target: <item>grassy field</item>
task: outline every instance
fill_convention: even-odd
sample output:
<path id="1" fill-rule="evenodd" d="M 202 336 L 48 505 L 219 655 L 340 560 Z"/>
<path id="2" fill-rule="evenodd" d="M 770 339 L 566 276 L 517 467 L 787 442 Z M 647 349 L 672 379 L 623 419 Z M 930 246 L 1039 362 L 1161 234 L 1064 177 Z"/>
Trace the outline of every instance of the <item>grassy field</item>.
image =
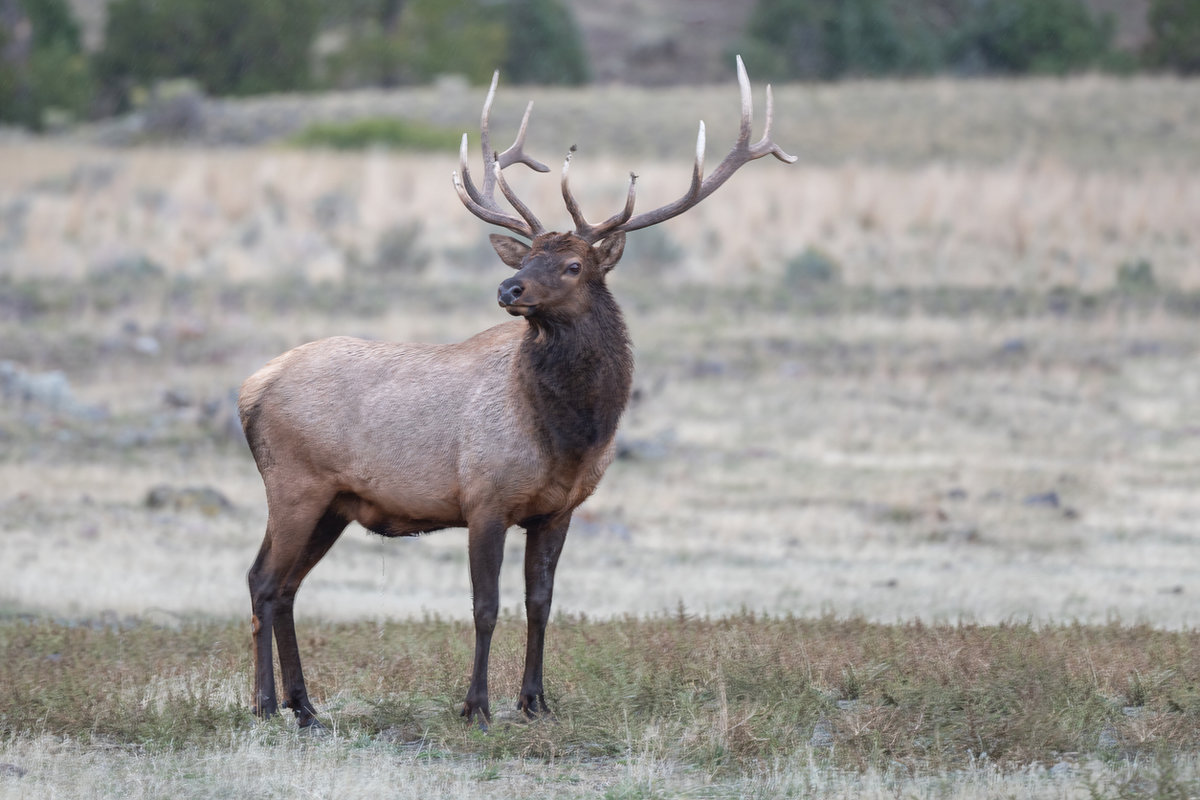
<path id="1" fill-rule="evenodd" d="M 1089 784 L 1093 796 L 1192 796 L 1200 787 L 1192 761 L 1178 762 L 1176 751 L 1195 751 L 1200 736 L 1197 633 L 1166 633 L 1143 627 L 926 626 L 740 615 L 705 620 L 680 613 L 672 617 L 612 619 L 559 618 L 547 657 L 556 717 L 528 724 L 502 710 L 486 736 L 465 727 L 457 715 L 461 678 L 456 666 L 469 658 L 473 633 L 467 622 L 315 623 L 305 633 L 312 687 L 321 697 L 329 734 L 300 738 L 281 721 L 254 724 L 242 697 L 251 670 L 242 624 L 187 623 L 171 628 L 151 625 L 6 621 L 0 629 L 7 656 L 0 668 L 0 716 L 9 738 L 0 748 L 11 774 L 0 774 L 0 797 L 29 777 L 70 796 L 289 796 L 297 789 L 319 796 L 363 796 L 382 787 L 388 795 L 661 797 L 840 796 L 854 786 L 907 796 L 942 796 L 946 775 L 966 773 L 980 793 L 1065 794 L 1073 783 Z M 518 637 L 508 634 L 498 640 L 492 672 L 508 693 L 519 684 L 521 651 Z M 501 693 L 498 705 L 512 708 L 514 697 Z M 847 776 L 868 776 L 866 787 Z"/>
<path id="2" fill-rule="evenodd" d="M 314 697 L 333 733 L 317 740 L 250 720 L 246 572 L 266 522 L 261 483 L 237 430 L 233 401 L 239 381 L 280 350 L 320 336 L 345 333 L 398 340 L 454 341 L 506 318 L 494 305 L 495 285 L 507 275 L 449 186 L 454 154 L 328 153 L 273 146 L 236 149 L 172 146 L 108 149 L 74 139 L 0 143 L 0 797 L 314 795 L 706 797 L 745 796 L 1185 797 L 1199 793 L 1195 566 L 1200 545 L 1200 263 L 1194 255 L 1200 200 L 1193 117 L 1200 91 L 1186 81 L 1086 79 L 1066 82 L 859 84 L 781 89 L 776 137 L 802 164 L 753 163 L 689 216 L 635 235 L 611 281 L 629 319 L 637 356 L 636 397 L 622 425 L 621 456 L 576 518 L 559 572 L 546 681 L 556 722 L 499 725 L 486 737 L 461 728 L 455 713 L 467 680 L 469 591 L 463 531 L 390 542 L 350 529 L 300 591 L 296 615 Z M 682 192 L 696 117 L 710 121 L 710 165 L 725 147 L 712 115 L 736 112 L 736 93 L 716 89 L 663 94 L 537 92 L 534 154 L 548 162 L 574 140 L 583 148 L 571 173 L 591 217 L 619 206 L 626 171 L 636 169 L 644 207 Z M 508 540 L 493 685 L 505 708 L 519 668 L 522 536 Z M 544 219 L 561 206 L 555 179 L 514 177 Z M 474 130 L 479 98 L 471 95 L 451 124 Z M 420 118 L 428 98 L 416 91 L 390 98 Z M 679 116 L 665 155 L 651 134 Z M 262 100 L 269 113 L 318 98 Z M 520 113 L 522 91 L 496 117 Z"/>

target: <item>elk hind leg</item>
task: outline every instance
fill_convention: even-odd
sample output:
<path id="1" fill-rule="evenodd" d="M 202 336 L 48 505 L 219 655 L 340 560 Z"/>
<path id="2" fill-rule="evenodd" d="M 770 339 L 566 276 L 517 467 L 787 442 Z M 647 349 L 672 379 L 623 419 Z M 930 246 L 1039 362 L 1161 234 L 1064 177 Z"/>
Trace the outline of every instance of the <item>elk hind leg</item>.
<path id="1" fill-rule="evenodd" d="M 348 524 L 348 519 L 329 508 L 322 516 L 315 526 L 305 547 L 285 579 L 281 588 L 273 622 L 275 638 L 278 648 L 285 707 L 292 709 L 301 728 L 317 724 L 315 713 L 307 694 L 295 631 L 293 611 L 295 594 L 306 575 L 329 550 Z"/>
<path id="2" fill-rule="evenodd" d="M 294 631 L 292 608 L 295 592 L 304 576 L 335 541 L 345 524 L 338 528 L 329 515 L 327 502 L 269 502 L 267 532 L 257 557 L 248 574 L 248 581 L 252 606 L 252 630 L 254 642 L 255 670 L 254 710 L 260 717 L 270 716 L 278 710 L 272 653 L 272 633 L 279 644 L 281 668 L 288 700 L 298 697 L 306 700 Z"/>

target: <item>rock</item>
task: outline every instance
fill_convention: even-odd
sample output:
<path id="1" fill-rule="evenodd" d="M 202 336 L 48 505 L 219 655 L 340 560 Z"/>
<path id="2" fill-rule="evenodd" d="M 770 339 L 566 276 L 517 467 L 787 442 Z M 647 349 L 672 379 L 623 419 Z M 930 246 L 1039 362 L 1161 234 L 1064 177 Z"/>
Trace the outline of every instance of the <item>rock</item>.
<path id="1" fill-rule="evenodd" d="M 195 511 L 209 517 L 232 512 L 234 508 L 233 504 L 219 491 L 210 487 L 192 487 L 180 488 L 163 485 L 159 485 L 150 489 L 146 496 L 144 503 L 148 509 L 167 509 L 177 511 Z"/>
<path id="2" fill-rule="evenodd" d="M 835 741 L 832 725 L 828 720 L 823 719 L 818 721 L 814 727 L 809 743 L 809 747 L 820 748 L 830 748 L 834 745 Z"/>
<path id="3" fill-rule="evenodd" d="M 81 404 L 75 399 L 68 377 L 61 371 L 33 372 L 12 361 L 0 361 L 0 398 L 6 402 L 18 404 L 28 411 L 45 412 L 73 417 L 86 421 L 100 421 L 108 415 L 104 408 Z"/>
<path id="4" fill-rule="evenodd" d="M 1103 728 L 1098 735 L 1097 746 L 1102 751 L 1109 751 L 1116 750 L 1120 745 L 1119 735 L 1116 729 L 1110 725 Z"/>
<path id="5" fill-rule="evenodd" d="M 1027 506 L 1052 508 L 1056 509 L 1060 507 L 1061 503 L 1059 496 L 1056 491 L 1048 491 L 1048 492 L 1030 495 L 1024 499 L 1023 504 Z"/>

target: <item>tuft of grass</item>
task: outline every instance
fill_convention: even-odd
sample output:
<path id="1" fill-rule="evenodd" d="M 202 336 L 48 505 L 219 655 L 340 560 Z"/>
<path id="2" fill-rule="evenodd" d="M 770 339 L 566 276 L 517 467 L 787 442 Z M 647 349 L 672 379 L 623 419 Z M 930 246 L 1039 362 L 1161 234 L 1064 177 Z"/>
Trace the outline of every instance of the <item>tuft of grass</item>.
<path id="1" fill-rule="evenodd" d="M 314 122 L 289 139 L 290 143 L 301 147 L 330 148 L 341 150 L 354 150 L 377 146 L 400 150 L 424 152 L 434 151 L 451 152 L 456 148 L 461 134 L 452 130 L 421 122 L 390 117 L 369 117 L 342 122 Z"/>

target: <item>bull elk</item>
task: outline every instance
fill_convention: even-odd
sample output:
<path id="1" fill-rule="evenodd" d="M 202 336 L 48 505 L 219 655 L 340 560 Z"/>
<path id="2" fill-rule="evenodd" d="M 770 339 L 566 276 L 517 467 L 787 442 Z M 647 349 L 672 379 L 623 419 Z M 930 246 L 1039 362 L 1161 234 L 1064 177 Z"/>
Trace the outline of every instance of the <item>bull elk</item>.
<path id="1" fill-rule="evenodd" d="M 272 660 L 272 631 L 278 647 L 284 700 L 303 728 L 318 723 L 304 683 L 293 618 L 294 597 L 302 581 L 352 520 L 383 537 L 406 536 L 466 526 L 476 639 L 472 676 L 461 714 L 484 728 L 489 720 L 488 658 L 499 605 L 498 579 L 507 529 L 516 524 L 527 531 L 525 559 L 527 647 L 518 708 L 530 717 L 548 711 L 543 690 L 543 647 L 555 572 L 573 510 L 592 493 L 613 457 L 615 431 L 630 394 L 633 360 L 622 313 L 606 285 L 606 276 L 621 258 L 627 233 L 666 221 L 700 203 L 745 163 L 770 154 L 787 163 L 796 161 L 770 139 L 772 100 L 768 85 L 766 131 L 759 142 L 750 142 L 752 106 L 749 80 L 739 56 L 736 63 L 742 103 L 740 132 L 731 151 L 707 178 L 703 173 L 705 134 L 701 121 L 690 187 L 677 201 L 634 216 L 636 175 L 631 175 L 624 209 L 598 225 L 587 222 L 568 185 L 570 153 L 562 166 L 561 193 L 576 227 L 572 233 L 549 232 L 507 184 L 503 170 L 517 162 L 543 173 L 549 169 L 523 152 L 531 102 L 512 147 L 498 154 L 491 148 L 488 124 L 498 78 L 494 77 L 481 115 L 482 184 L 477 188 L 468 171 L 465 133 L 453 185 L 464 205 L 479 219 L 505 228 L 531 241 L 494 234 L 489 237 L 501 261 L 517 271 L 498 286 L 498 305 L 516 318 L 455 344 L 399 344 L 338 337 L 307 343 L 280 355 L 247 379 L 240 389 L 239 411 L 246 437 L 265 485 L 268 517 L 264 541 L 248 574 L 255 658 L 254 709 L 262 717 L 279 709 Z M 497 186 L 518 215 L 507 212 L 494 199 Z"/>

